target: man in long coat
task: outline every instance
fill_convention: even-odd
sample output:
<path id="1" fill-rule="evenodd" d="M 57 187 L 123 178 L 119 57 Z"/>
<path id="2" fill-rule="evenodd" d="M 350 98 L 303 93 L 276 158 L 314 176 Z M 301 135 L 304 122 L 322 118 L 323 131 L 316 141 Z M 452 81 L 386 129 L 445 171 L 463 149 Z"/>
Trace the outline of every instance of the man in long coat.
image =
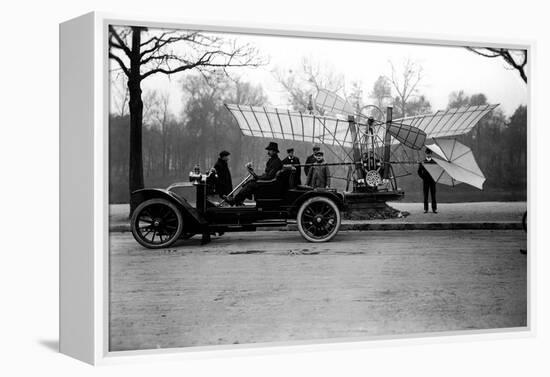
<path id="1" fill-rule="evenodd" d="M 231 192 L 233 188 L 231 174 L 228 166 L 228 162 L 230 153 L 224 150 L 225 151 L 220 152 L 219 157 L 217 161 L 214 166 L 215 171 L 217 177 L 214 184 L 216 193 L 222 198 L 226 198 L 224 197 Z"/>
<path id="2" fill-rule="evenodd" d="M 311 166 L 306 164 L 313 164 L 316 162 L 315 153 L 319 151 L 320 151 L 320 146 L 316 144 L 316 145 L 313 146 L 313 154 L 309 156 L 308 156 L 305 162 L 306 166 L 304 167 L 304 171 L 307 178 Z"/>
<path id="3" fill-rule="evenodd" d="M 436 183 L 431 175 L 428 171 L 422 164 L 435 164 L 432 158 L 432 151 L 429 149 L 427 147 L 425 152 L 426 156 L 423 162 L 419 163 L 418 171 L 418 175 L 422 178 L 423 182 L 424 211 L 424 213 L 427 213 L 429 209 L 429 195 L 431 195 L 431 199 L 432 209 L 433 213 L 437 213 L 436 187 Z"/>
<path id="4" fill-rule="evenodd" d="M 316 188 L 329 188 L 330 184 L 330 171 L 328 166 L 324 164 L 324 159 L 322 150 L 315 153 L 316 160 L 315 164 L 311 167 L 307 176 L 307 185 Z"/>
<path id="5" fill-rule="evenodd" d="M 294 181 L 290 182 L 289 180 L 290 187 L 294 187 L 297 185 L 301 185 L 301 172 L 300 161 L 298 157 L 294 156 L 294 148 L 288 148 L 287 151 L 288 156 L 282 160 L 282 165 L 291 165 L 295 166 L 295 171 L 289 175 L 289 179 Z"/>

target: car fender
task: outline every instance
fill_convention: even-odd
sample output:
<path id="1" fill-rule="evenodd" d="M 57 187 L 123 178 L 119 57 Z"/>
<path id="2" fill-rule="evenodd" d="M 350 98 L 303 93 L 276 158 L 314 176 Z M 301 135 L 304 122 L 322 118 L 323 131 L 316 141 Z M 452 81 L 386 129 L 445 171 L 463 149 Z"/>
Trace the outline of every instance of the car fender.
<path id="1" fill-rule="evenodd" d="M 188 203 L 186 199 L 179 196 L 173 192 L 165 189 L 151 188 L 147 188 L 134 191 L 132 194 L 132 199 L 136 204 L 136 206 L 149 199 L 162 198 L 168 200 L 178 207 L 180 210 L 185 221 L 186 221 L 191 225 L 202 227 L 208 225 L 208 223 L 204 216 Z"/>
<path id="2" fill-rule="evenodd" d="M 292 213 L 296 215 L 300 207 L 305 201 L 313 197 L 325 197 L 330 199 L 334 201 L 340 211 L 344 211 L 345 209 L 344 199 L 342 194 L 333 191 L 323 190 L 314 190 L 306 192 L 295 200 L 292 204 Z"/>

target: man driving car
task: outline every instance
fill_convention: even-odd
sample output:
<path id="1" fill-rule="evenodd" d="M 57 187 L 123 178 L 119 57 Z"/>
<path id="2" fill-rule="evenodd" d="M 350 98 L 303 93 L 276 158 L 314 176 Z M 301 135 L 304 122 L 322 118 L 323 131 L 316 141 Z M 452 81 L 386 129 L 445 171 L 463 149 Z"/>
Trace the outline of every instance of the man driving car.
<path id="1" fill-rule="evenodd" d="M 277 173 L 284 167 L 278 156 L 279 151 L 277 142 L 270 142 L 266 148 L 269 158 L 267 162 L 264 174 L 260 175 L 256 174 L 250 163 L 246 165 L 248 170 L 253 177 L 253 179 L 244 185 L 242 189 L 233 197 L 228 197 L 227 201 L 229 204 L 238 206 L 243 205 L 245 199 L 247 198 L 251 199 L 253 194 L 259 189 L 262 183 L 269 183 L 276 178 Z"/>

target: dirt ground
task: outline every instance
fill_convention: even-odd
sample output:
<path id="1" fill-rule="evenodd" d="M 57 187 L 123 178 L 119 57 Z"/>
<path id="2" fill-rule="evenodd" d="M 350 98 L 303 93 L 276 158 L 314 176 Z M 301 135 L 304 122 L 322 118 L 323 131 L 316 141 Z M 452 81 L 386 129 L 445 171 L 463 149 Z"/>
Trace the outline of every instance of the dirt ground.
<path id="1" fill-rule="evenodd" d="M 170 249 L 153 251 L 144 249 L 135 242 L 130 233 L 112 233 L 110 261 L 110 347 L 111 351 L 208 345 L 341 338 L 527 326 L 527 258 L 518 251 L 526 246 L 526 234 L 521 231 L 478 231 L 427 231 L 341 232 L 331 243 L 315 244 L 304 242 L 297 232 L 264 232 L 227 234 L 202 247 L 197 239 L 192 239 Z"/>

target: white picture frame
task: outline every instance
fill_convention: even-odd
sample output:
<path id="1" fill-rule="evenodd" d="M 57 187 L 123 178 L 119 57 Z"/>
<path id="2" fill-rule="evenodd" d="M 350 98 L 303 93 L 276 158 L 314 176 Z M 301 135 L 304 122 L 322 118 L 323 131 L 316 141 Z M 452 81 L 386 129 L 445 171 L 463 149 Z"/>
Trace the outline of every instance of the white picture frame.
<path id="1" fill-rule="evenodd" d="M 356 347 L 374 347 L 390 344 L 457 341 L 460 333 L 460 340 L 494 339 L 533 336 L 534 332 L 532 292 L 533 271 L 531 254 L 527 255 L 528 289 L 528 315 L 526 328 L 451 332 L 425 335 L 419 334 L 408 336 L 358 338 L 324 342 L 317 341 L 224 346 L 214 346 L 138 351 L 108 352 L 108 296 L 109 292 L 108 269 L 108 127 L 109 87 L 107 25 L 135 25 L 164 28 L 193 29 L 216 32 L 248 33 L 271 35 L 454 46 L 499 47 L 526 49 L 529 56 L 534 56 L 535 42 L 528 40 L 490 40 L 408 33 L 366 31 L 355 29 L 333 29 L 280 25 L 260 25 L 250 22 L 245 25 L 226 22 L 148 18 L 92 12 L 60 24 L 60 352 L 91 364 L 102 364 L 141 360 L 198 357 L 215 357 L 244 354 L 260 354 L 272 352 L 292 352 L 296 350 L 346 349 Z M 533 139 L 532 112 L 528 111 L 528 132 L 529 148 Z M 531 96 L 532 86 L 528 87 L 528 106 L 532 105 Z M 531 64 L 528 65 L 528 77 L 533 80 Z M 532 246 L 530 236 L 527 245 Z"/>

